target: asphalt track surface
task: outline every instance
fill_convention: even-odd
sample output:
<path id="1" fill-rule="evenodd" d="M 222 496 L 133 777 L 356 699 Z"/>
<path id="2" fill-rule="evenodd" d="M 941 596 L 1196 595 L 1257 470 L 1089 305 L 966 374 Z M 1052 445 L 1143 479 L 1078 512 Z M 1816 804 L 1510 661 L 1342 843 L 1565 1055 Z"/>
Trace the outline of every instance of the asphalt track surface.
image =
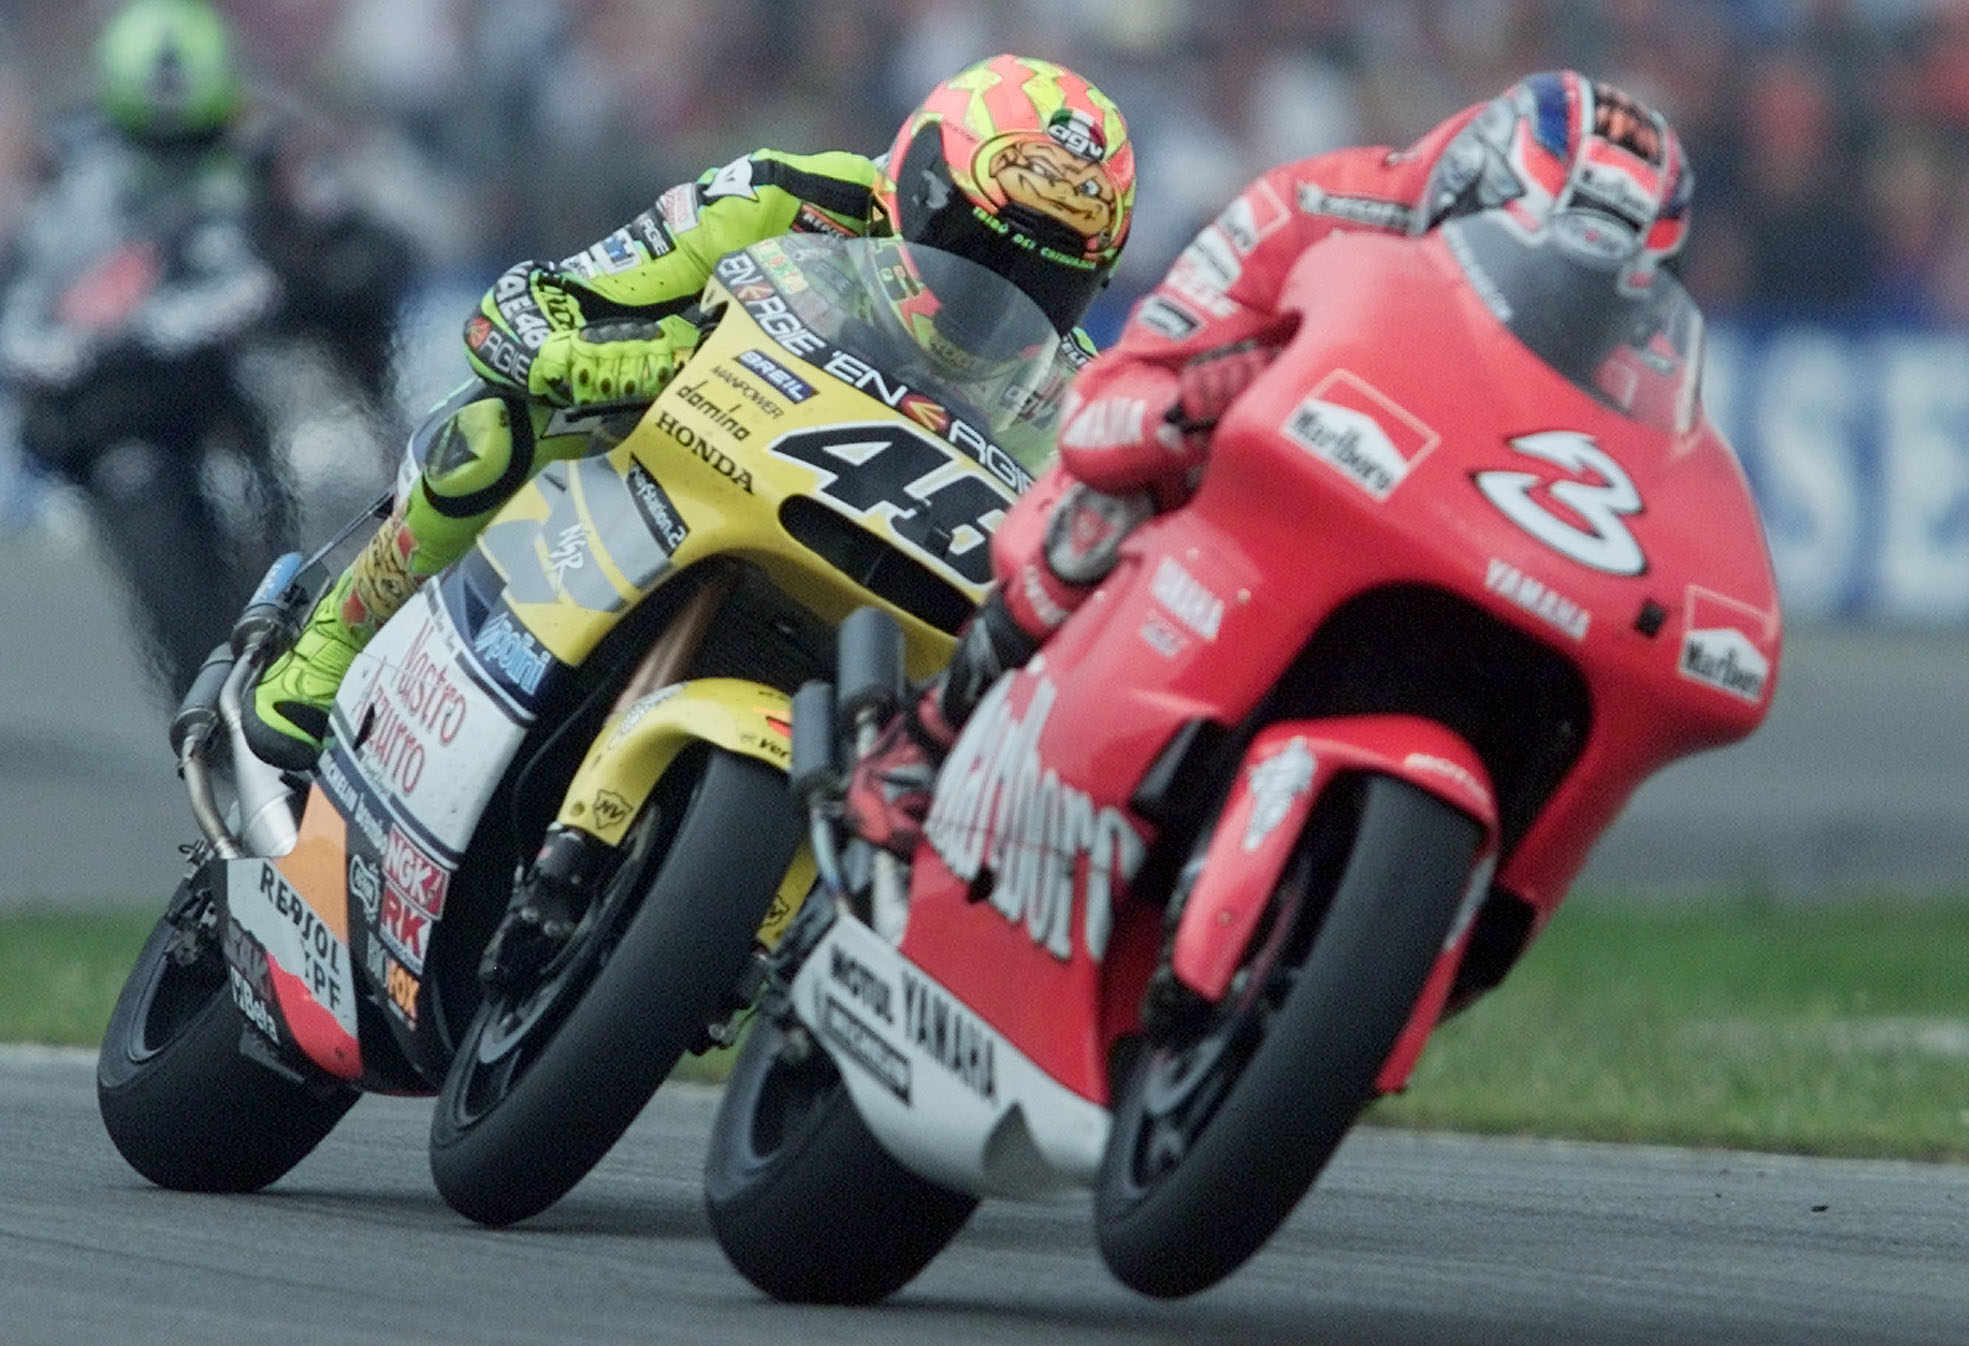
<path id="1" fill-rule="evenodd" d="M 1030 1205 L 989 1202 L 925 1274 L 886 1304 L 856 1311 L 779 1306 L 763 1298 L 726 1266 L 702 1215 L 698 1171 L 716 1093 L 699 1085 L 667 1087 L 604 1164 L 556 1208 L 513 1230 L 482 1231 L 448 1210 L 433 1191 L 423 1159 L 430 1104 L 422 1100 L 365 1098 L 313 1156 L 263 1194 L 198 1197 L 152 1189 L 122 1163 L 99 1127 L 89 1054 L 0 1048 L 0 1340 L 14 1346 L 115 1342 L 352 1346 L 361 1343 L 854 1343 L 858 1346 L 991 1343 L 1344 1343 L 1348 1346 L 1687 1344 L 1958 1346 L 1969 1338 L 1969 1168 L 1418 1135 L 1364 1127 L 1351 1137 L 1313 1195 L 1251 1264 L 1215 1289 L 1175 1304 L 1139 1299 L 1108 1277 L 1093 1248 L 1084 1195 Z"/>

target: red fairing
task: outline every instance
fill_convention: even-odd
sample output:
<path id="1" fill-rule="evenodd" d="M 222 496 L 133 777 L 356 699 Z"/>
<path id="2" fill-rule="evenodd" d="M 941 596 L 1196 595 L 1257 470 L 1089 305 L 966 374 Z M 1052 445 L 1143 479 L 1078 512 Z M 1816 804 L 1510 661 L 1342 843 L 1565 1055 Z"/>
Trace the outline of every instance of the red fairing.
<path id="1" fill-rule="evenodd" d="M 1487 850 L 1495 844 L 1496 813 L 1493 793 L 1480 758 L 1449 729 L 1417 717 L 1360 715 L 1272 725 L 1260 733 L 1248 751 L 1207 852 L 1203 872 L 1186 899 L 1169 957 L 1176 979 L 1213 1002 L 1222 997 L 1268 907 L 1317 797 L 1341 773 L 1369 771 L 1400 778 L 1438 796 L 1485 826 Z"/>
<path id="2" fill-rule="evenodd" d="M 1442 147 L 1474 115 L 1475 108 L 1439 127 L 1406 152 L 1380 147 L 1348 148 L 1274 167 L 1254 182 L 1191 242 L 1167 276 L 1135 307 L 1119 342 L 1076 378 L 1062 422 L 1059 459 L 1071 476 L 1109 494 L 1152 486 L 1165 501 L 1184 494 L 1208 447 L 1159 428 L 1177 394 L 1176 370 L 1191 357 L 1235 342 L 1272 339 L 1288 309 L 1283 293 L 1287 276 L 1310 247 L 1336 234 L 1350 232 L 1408 234 L 1415 230 L 1414 208 Z"/>
<path id="3" fill-rule="evenodd" d="M 1543 665 L 1575 670 L 1585 698 L 1559 769 L 1535 790 L 1488 758 L 1501 826 L 1495 883 L 1549 916 L 1607 825 L 1646 776 L 1674 758 L 1742 738 L 1764 718 L 1775 689 L 1782 640 L 1778 601 L 1760 524 L 1735 457 L 1695 401 L 1700 320 L 1678 308 L 1676 332 L 1567 374 L 1565 349 L 1533 353 L 1538 338 L 1480 260 L 1477 230 L 1445 230 L 1417 240 L 1369 230 L 1333 233 L 1291 267 L 1277 288 L 1279 311 L 1297 318 L 1296 335 L 1220 421 L 1195 498 L 1135 529 L 1116 570 L 1024 670 L 1000 683 L 968 726 L 944 772 L 913 878 L 904 952 L 1070 1089 L 1105 1103 L 1109 1047 L 1137 1024 L 1144 985 L 1162 951 L 1163 889 L 1136 893 L 1158 832 L 1134 807 L 1139 789 L 1187 724 L 1254 727 L 1261 706 L 1339 612 L 1389 593 L 1430 592 L 1485 627 L 1502 626 Z M 1404 1074 L 1435 1015 L 1425 1004 L 1398 1052 Z M 1424 997 L 1439 1005 L 1460 937 Z M 1354 691 L 1372 712 L 1416 713 L 1400 703 L 1376 707 L 1372 686 Z M 1221 801 L 1177 793 L 1178 805 L 1204 813 Z M 1283 717 L 1329 714 L 1316 704 Z"/>

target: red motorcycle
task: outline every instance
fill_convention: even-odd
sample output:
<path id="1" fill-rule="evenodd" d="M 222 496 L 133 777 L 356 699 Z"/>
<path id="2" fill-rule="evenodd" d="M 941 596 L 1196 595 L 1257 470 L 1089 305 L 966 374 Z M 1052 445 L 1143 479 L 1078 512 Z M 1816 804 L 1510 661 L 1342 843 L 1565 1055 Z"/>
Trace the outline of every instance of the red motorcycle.
<path id="1" fill-rule="evenodd" d="M 843 628 L 840 691 L 813 684 L 796 701 L 794 786 L 808 798 L 823 884 L 789 936 L 716 1120 L 707 1167 L 708 1213 L 725 1254 L 751 1282 L 782 1300 L 869 1302 L 901 1288 L 957 1233 L 980 1197 L 1092 1186 L 1101 1256 L 1124 1283 L 1154 1297 L 1195 1293 L 1239 1268 L 1294 1209 L 1367 1103 L 1404 1086 L 1435 1024 L 1498 982 L 1557 907 L 1598 837 L 1648 775 L 1673 759 L 1746 736 L 1770 706 L 1782 640 L 1778 603 L 1759 521 L 1735 455 L 1699 409 L 1702 317 L 1670 276 L 1624 294 L 1589 222 L 1560 218 L 1541 239 L 1479 214 L 1419 240 L 1340 234 L 1306 253 L 1287 283 L 1297 334 L 1220 422 L 1206 479 L 1192 502 L 1136 529 L 1114 574 L 1035 659 L 991 690 L 941 770 L 923 844 L 907 865 L 844 836 L 838 818 L 844 735 L 863 745 L 901 693 L 892 632 L 870 611 Z"/>

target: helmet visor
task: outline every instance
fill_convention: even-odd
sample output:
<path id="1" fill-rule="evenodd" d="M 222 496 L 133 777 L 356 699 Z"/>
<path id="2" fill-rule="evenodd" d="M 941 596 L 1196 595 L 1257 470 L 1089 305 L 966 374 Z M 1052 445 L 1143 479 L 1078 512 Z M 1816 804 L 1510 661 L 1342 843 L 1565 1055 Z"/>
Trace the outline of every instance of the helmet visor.
<path id="1" fill-rule="evenodd" d="M 898 232 L 904 239 L 973 261 L 1008 280 L 1036 302 L 1058 334 L 1065 335 L 1074 327 L 1105 283 L 1108 268 L 1082 255 L 1086 241 L 1063 224 L 1037 212 L 1009 206 L 999 218 L 974 202 L 954 184 L 942 156 L 940 132 L 934 124 L 917 133 L 896 173 Z"/>
<path id="2" fill-rule="evenodd" d="M 908 240 L 972 261 L 1003 277 L 1035 301 L 1057 333 L 1063 335 L 1072 330 L 1105 283 L 1105 269 L 1071 256 L 1004 226 L 997 226 L 960 194 L 955 194 L 947 205 L 902 230 Z"/>

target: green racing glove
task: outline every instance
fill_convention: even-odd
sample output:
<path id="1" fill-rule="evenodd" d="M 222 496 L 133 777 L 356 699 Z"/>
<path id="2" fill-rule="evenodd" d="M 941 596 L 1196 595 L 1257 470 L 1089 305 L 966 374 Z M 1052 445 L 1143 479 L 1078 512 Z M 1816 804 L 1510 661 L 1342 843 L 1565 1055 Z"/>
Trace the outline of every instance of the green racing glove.
<path id="1" fill-rule="evenodd" d="M 549 334 L 534 354 L 528 378 L 528 392 L 556 406 L 571 408 L 603 404 L 653 400 L 694 350 L 701 335 L 695 325 L 680 315 L 671 315 L 654 322 L 634 319 L 609 320 Z"/>

